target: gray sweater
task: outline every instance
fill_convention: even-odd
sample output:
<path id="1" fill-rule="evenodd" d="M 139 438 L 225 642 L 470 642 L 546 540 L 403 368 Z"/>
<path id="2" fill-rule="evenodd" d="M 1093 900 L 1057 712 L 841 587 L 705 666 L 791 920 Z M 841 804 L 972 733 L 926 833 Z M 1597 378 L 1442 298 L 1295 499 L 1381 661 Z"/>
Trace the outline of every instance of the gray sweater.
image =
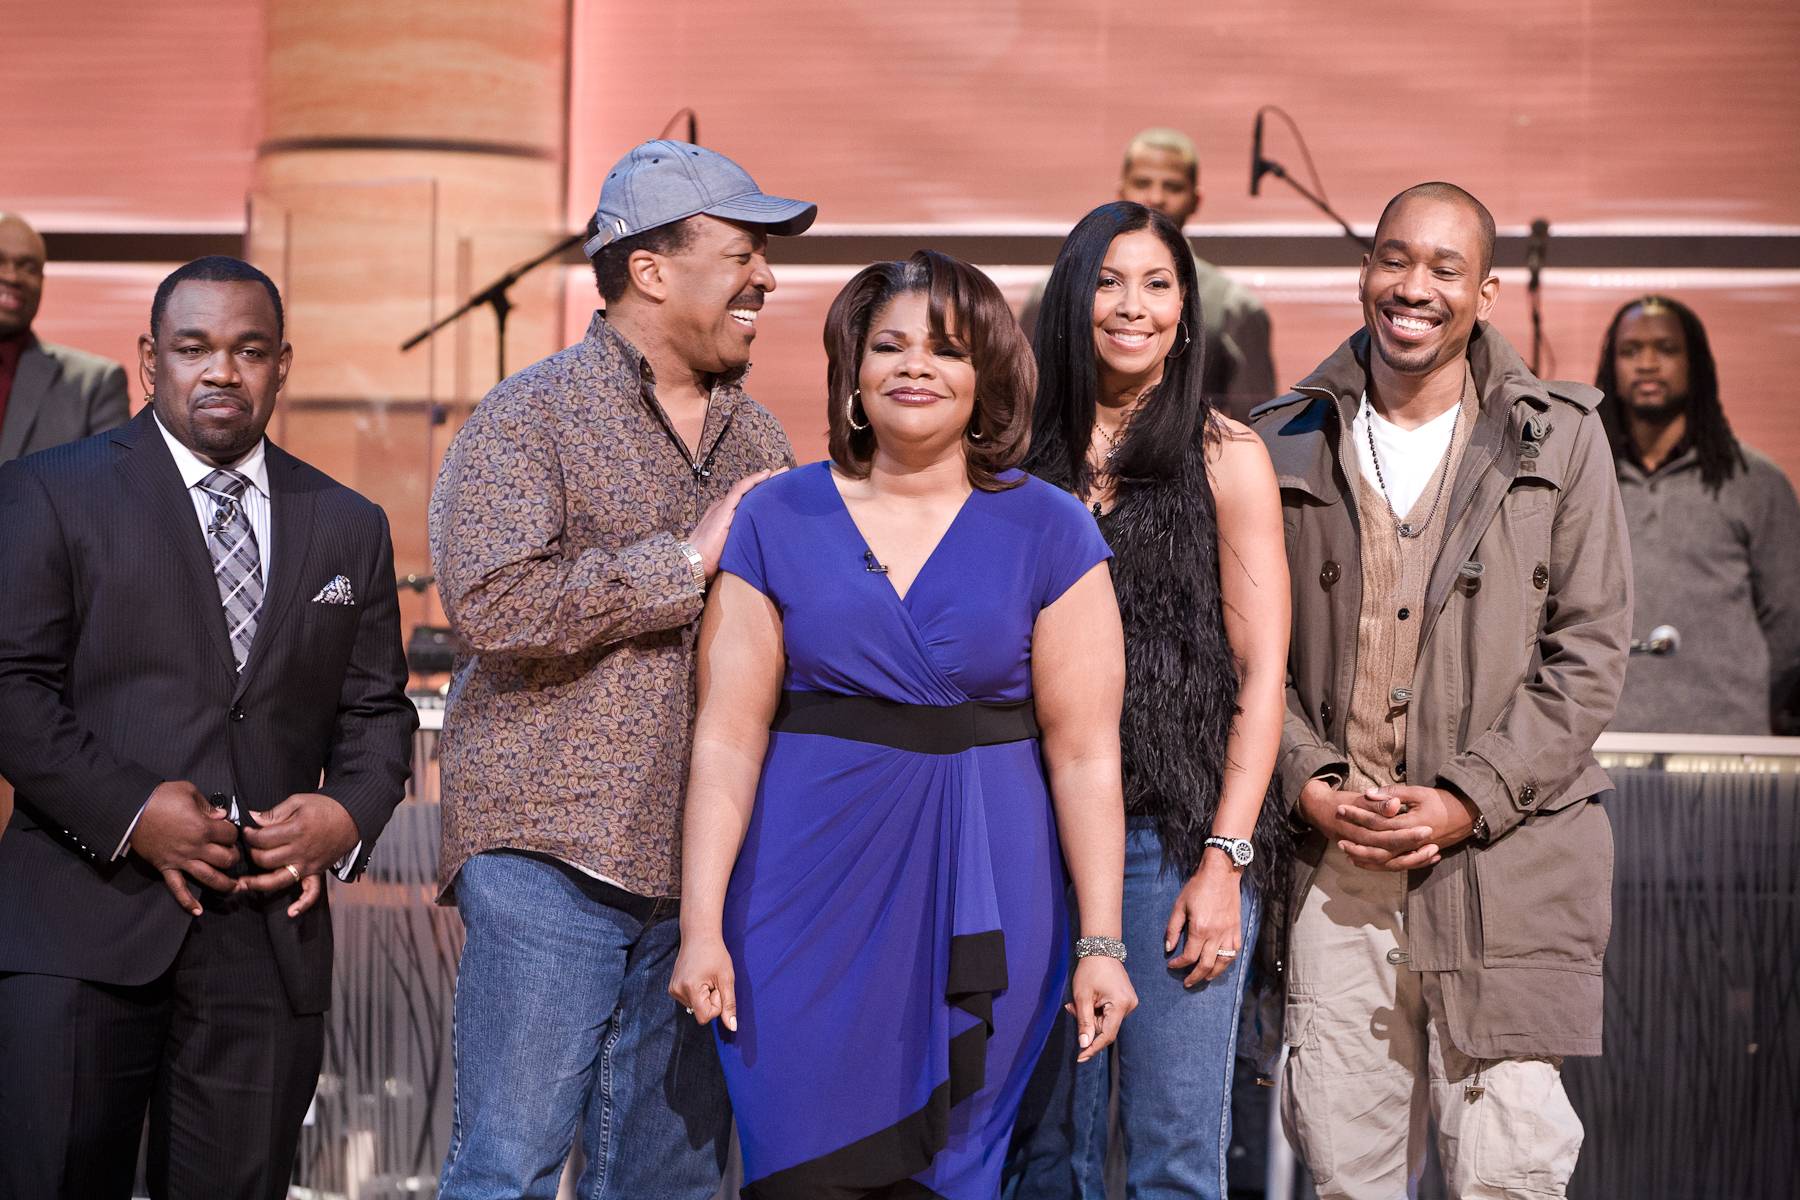
<path id="1" fill-rule="evenodd" d="M 1747 469 L 1736 470 L 1717 493 L 1704 487 L 1695 451 L 1683 449 L 1651 473 L 1628 455 L 1618 459 L 1618 478 L 1630 534 L 1635 583 L 1633 638 L 1643 640 L 1656 625 L 1672 625 L 1680 632 L 1680 651 L 1666 658 L 1633 656 L 1613 729 L 1619 731 L 1766 734 L 1771 731 L 1772 696 L 1791 696 L 1800 680 L 1800 507 L 1793 487 L 1773 461 L 1744 446 Z"/>

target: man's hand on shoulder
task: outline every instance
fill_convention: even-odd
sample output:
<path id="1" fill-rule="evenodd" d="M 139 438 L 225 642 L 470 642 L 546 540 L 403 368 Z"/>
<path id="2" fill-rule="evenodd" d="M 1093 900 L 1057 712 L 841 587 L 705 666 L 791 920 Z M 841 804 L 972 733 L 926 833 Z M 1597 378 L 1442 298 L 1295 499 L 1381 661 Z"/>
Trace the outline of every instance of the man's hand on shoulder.
<path id="1" fill-rule="evenodd" d="M 225 811 L 213 806 L 191 781 L 169 781 L 153 789 L 130 836 L 129 850 L 158 870 L 171 896 L 186 912 L 199 917 L 203 910 L 188 888 L 189 879 L 226 894 L 236 889 L 236 881 L 224 873 L 238 864 L 237 829 L 228 819 Z"/>
<path id="2" fill-rule="evenodd" d="M 301 885 L 301 897 L 287 910 L 290 917 L 298 916 L 312 906 L 322 889 L 320 877 L 359 844 L 361 836 L 350 814 L 334 799 L 321 793 L 301 793 L 289 797 L 266 813 L 254 814 L 259 827 L 244 829 L 244 839 L 250 848 L 251 863 L 262 873 L 245 876 L 239 882 L 241 890 L 271 893 Z"/>
<path id="3" fill-rule="evenodd" d="M 749 490 L 774 475 L 782 473 L 787 468 L 758 470 L 737 481 L 727 492 L 709 507 L 686 540 L 701 557 L 706 577 L 709 581 L 717 571 L 729 531 L 738 505 Z"/>

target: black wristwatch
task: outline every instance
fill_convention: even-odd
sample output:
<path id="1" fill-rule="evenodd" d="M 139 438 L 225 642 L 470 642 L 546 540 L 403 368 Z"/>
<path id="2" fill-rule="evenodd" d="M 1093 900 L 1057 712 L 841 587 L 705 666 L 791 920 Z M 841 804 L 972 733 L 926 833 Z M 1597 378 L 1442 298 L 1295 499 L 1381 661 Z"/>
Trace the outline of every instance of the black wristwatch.
<path id="1" fill-rule="evenodd" d="M 1252 842 L 1245 839 L 1210 836 L 1205 839 L 1204 846 L 1218 848 L 1226 853 L 1234 867 L 1241 869 L 1248 867 L 1254 861 L 1255 853 Z"/>

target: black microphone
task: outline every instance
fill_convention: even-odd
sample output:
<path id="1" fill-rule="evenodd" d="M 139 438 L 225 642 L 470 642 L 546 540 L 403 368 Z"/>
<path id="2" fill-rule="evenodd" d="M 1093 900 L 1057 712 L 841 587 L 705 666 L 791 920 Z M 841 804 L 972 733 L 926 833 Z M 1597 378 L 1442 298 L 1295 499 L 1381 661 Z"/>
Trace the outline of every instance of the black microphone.
<path id="1" fill-rule="evenodd" d="M 865 550 L 863 557 L 865 561 L 865 570 L 870 573 L 886 575 L 889 569 L 878 561 L 871 550 Z"/>
<path id="2" fill-rule="evenodd" d="M 1259 196 L 1260 180 L 1270 167 L 1261 154 L 1264 113 L 1260 110 L 1256 113 L 1253 132 L 1252 164 L 1249 194 L 1253 197 Z"/>
<path id="3" fill-rule="evenodd" d="M 1531 223 L 1526 255 L 1526 263 L 1529 285 L 1534 291 L 1538 284 L 1538 278 L 1543 268 L 1547 255 L 1549 236 L 1549 222 L 1543 218 L 1537 218 Z"/>

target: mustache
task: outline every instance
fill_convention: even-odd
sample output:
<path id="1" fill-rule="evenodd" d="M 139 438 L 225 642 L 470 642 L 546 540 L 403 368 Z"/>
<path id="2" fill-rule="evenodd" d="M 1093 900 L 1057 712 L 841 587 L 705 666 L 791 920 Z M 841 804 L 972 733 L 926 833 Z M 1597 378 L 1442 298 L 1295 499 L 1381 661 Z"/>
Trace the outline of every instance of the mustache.
<path id="1" fill-rule="evenodd" d="M 764 306 L 764 294 L 760 290 L 752 288 L 741 293 L 727 304 L 727 308 L 738 308 L 752 310 L 761 310 Z"/>

